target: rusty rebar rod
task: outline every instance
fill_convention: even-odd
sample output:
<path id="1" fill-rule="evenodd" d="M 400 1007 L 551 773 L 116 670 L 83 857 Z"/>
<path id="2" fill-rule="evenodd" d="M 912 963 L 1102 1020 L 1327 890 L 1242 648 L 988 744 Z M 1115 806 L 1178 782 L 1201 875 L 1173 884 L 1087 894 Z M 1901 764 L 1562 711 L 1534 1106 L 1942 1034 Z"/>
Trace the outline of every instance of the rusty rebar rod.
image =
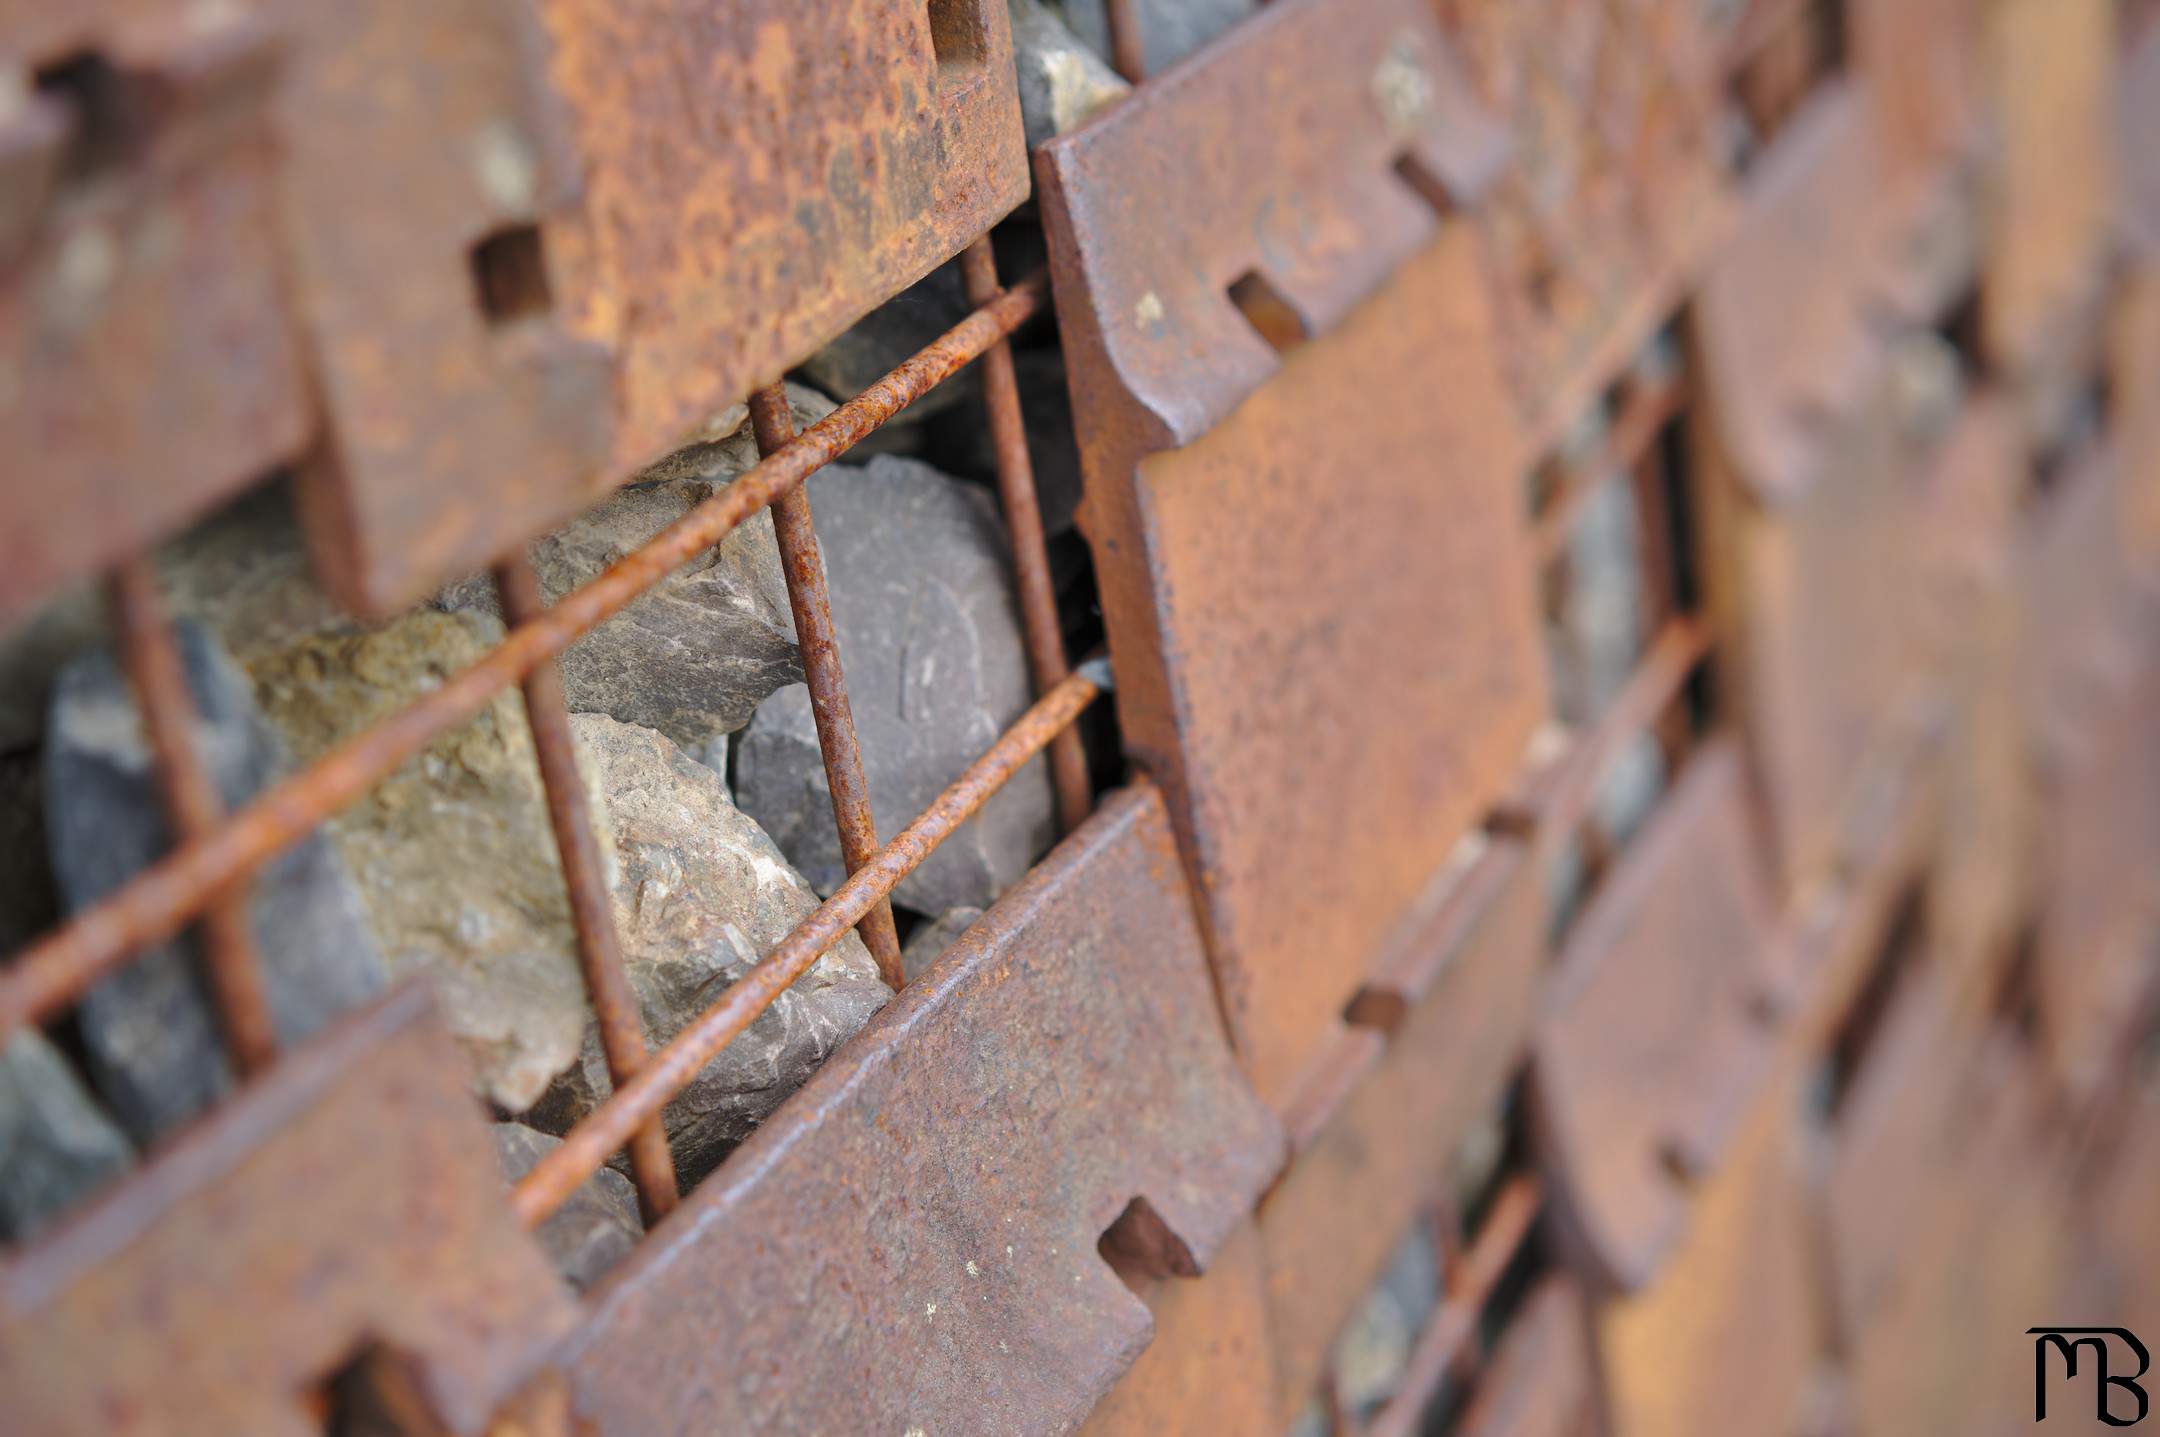
<path id="1" fill-rule="evenodd" d="M 159 594 L 156 576 L 147 558 L 137 554 L 118 567 L 111 584 L 111 603 L 123 666 L 131 684 L 148 739 L 155 779 L 176 850 L 214 830 L 225 815 L 222 798 L 194 743 L 192 725 L 197 712 L 173 629 Z M 263 1071 L 276 1060 L 277 1038 L 261 960 L 252 932 L 245 884 L 232 882 L 207 897 L 198 926 L 202 960 L 225 1045 L 236 1070 L 243 1078 Z"/>
<path id="2" fill-rule="evenodd" d="M 171 938 L 219 890 L 245 877 L 418 753 L 433 738 L 476 715 L 498 693 L 636 599 L 672 571 L 853 445 L 1042 308 L 1047 283 L 1040 271 L 954 328 L 636 550 L 532 620 L 511 630 L 500 645 L 414 702 L 263 793 L 212 831 L 188 843 L 20 953 L 0 970 L 0 1038 L 59 1008 L 141 948 Z"/>
<path id="3" fill-rule="evenodd" d="M 1141 31 L 1134 7 L 1136 0 L 1104 0 L 1104 13 L 1113 67 L 1128 83 L 1139 85 L 1147 72 Z"/>
<path id="4" fill-rule="evenodd" d="M 629 1132 L 658 1112 L 846 932 L 1061 730 L 1070 725 L 1099 692 L 1095 683 L 1077 673 L 1038 701 L 919 815 L 689 1025 L 655 1053 L 639 1073 L 579 1123 L 512 1191 L 512 1209 L 529 1228 L 544 1221 L 620 1146 Z"/>
<path id="5" fill-rule="evenodd" d="M 559 667 L 552 658 L 537 663 L 522 679 L 522 692 L 577 938 L 580 966 L 612 1084 L 620 1088 L 643 1064 L 647 1055 L 646 1035 L 622 955 L 605 867 L 580 771 Z M 648 1230 L 676 1207 L 680 1193 L 661 1118 L 657 1115 L 634 1131 L 627 1147 L 642 1214 Z M 538 577 L 527 555 L 520 550 L 497 566 L 494 577 L 505 620 L 515 626 L 538 618 L 547 607 Z"/>
<path id="6" fill-rule="evenodd" d="M 1420 1429 L 1424 1412 L 1445 1376 L 1456 1367 L 1464 1343 L 1475 1334 L 1480 1314 L 1537 1220 L 1542 1204 L 1542 1188 L 1535 1173 L 1514 1177 L 1496 1198 L 1487 1219 L 1449 1281 L 1443 1303 L 1417 1341 L 1396 1392 L 1364 1429 L 1364 1437 L 1408 1437 Z"/>
<path id="7" fill-rule="evenodd" d="M 799 486 L 773 499 L 772 516 L 844 865 L 850 876 L 876 855 L 879 844 L 833 622 L 823 564 L 807 493 Z M 897 992 L 906 982 L 890 899 L 881 897 L 856 928 L 887 985 Z M 748 404 L 754 437 L 761 455 L 776 454 L 796 437 L 783 385 L 777 383 L 752 395 Z M 1003 348 L 1002 339 L 990 352 Z"/>
<path id="8" fill-rule="evenodd" d="M 1028 659 L 1037 695 L 1048 693 L 1070 673 L 1052 578 L 1010 340 L 1000 338 L 982 357 L 981 381 L 994 452 Z M 1069 834 L 1086 818 L 1093 803 L 1086 758 L 1077 729 L 1066 729 L 1053 741 L 1049 754 L 1061 830 Z M 970 305 L 991 304 L 1001 293 L 991 241 L 986 234 L 961 254 L 961 274 Z"/>

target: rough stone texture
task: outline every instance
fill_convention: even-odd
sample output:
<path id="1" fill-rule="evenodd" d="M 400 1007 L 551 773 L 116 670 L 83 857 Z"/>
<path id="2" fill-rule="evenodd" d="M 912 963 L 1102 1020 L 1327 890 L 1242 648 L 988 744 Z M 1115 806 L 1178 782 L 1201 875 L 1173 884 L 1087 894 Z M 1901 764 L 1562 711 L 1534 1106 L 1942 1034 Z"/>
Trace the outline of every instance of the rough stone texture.
<path id="1" fill-rule="evenodd" d="M 1654 734 L 1645 733 L 1634 736 L 1618 753 L 1597 787 L 1593 808 L 1597 821 L 1613 848 L 1623 847 L 1639 830 L 1652 813 L 1666 788 L 1667 771 L 1663 749 Z"/>
<path id="2" fill-rule="evenodd" d="M 1079 126 L 1102 108 L 1130 93 L 1131 87 L 1094 51 L 1087 47 L 1054 15 L 1035 0 L 1008 0 L 1015 64 L 1026 139 L 1030 149 Z"/>
<path id="3" fill-rule="evenodd" d="M 632 1251 L 643 1231 L 634 1189 L 628 1178 L 610 1169 L 603 1169 L 580 1185 L 563 1205 L 537 1229 L 537 1237 L 559 1273 L 574 1290 L 584 1291 Z M 507 1183 L 514 1184 L 529 1172 L 563 1141 L 518 1123 L 494 1124 L 493 1132 L 498 1158 Z"/>
<path id="4" fill-rule="evenodd" d="M 68 665 L 56 684 L 42 774 L 49 848 L 60 894 L 71 911 L 92 904 L 169 849 L 169 839 L 131 689 L 110 654 L 99 650 Z M 81 1004 L 81 1023 L 93 1081 L 131 1135 L 145 1141 L 205 1108 L 230 1081 L 219 1034 L 201 989 L 193 943 L 185 939 L 152 951 L 91 989 Z M 283 1043 L 296 1043 L 339 1012 L 380 990 L 383 971 L 351 882 L 329 845 L 317 835 L 265 866 L 249 890 L 251 925 L 263 963 L 276 1031 Z M 251 699 L 246 678 L 199 626 L 181 623 L 177 640 L 198 714 L 193 741 L 227 808 L 237 808 L 287 769 L 287 754 Z"/>
<path id="5" fill-rule="evenodd" d="M 1609 481 L 1596 488 L 1581 507 L 1567 541 L 1565 583 L 1552 632 L 1556 709 L 1564 720 L 1577 726 L 1593 722 L 1626 686 L 1643 648 L 1646 622 L 1641 561 L 1642 539 L 1632 488 L 1624 482 Z"/>
<path id="6" fill-rule="evenodd" d="M 1151 76 L 1160 74 L 1242 20 L 1258 12 L 1264 0 L 1135 0 L 1147 73 Z M 1062 9 L 1071 30 L 1106 58 L 1110 54 L 1108 33 L 1101 0 L 1063 0 Z"/>
<path id="7" fill-rule="evenodd" d="M 567 700 L 573 712 L 596 712 L 658 730 L 686 747 L 701 748 L 741 728 L 767 695 L 803 678 L 770 511 L 762 511 L 571 648 L 560 660 Z M 549 602 L 589 581 L 755 465 L 758 455 L 745 420 L 733 433 L 680 450 L 596 507 L 530 547 L 534 565 Z M 483 574 L 447 589 L 438 602 L 446 609 L 500 615 L 493 581 Z M 822 395 L 801 386 L 788 386 L 797 428 L 814 423 L 834 407 Z"/>
<path id="8" fill-rule="evenodd" d="M 574 936 L 521 697 L 514 690 L 498 695 L 476 719 L 439 739 L 331 821 L 328 832 L 358 886 L 373 933 L 391 974 L 429 973 L 435 981 L 447 1021 L 475 1063 L 480 1091 L 509 1112 L 523 1111 L 576 1056 L 587 1019 Z M 251 666 L 262 708 L 303 763 L 393 713 L 478 658 L 502 638 L 501 624 L 486 615 L 419 610 L 368 633 L 326 632 L 257 655 Z"/>
<path id="9" fill-rule="evenodd" d="M 615 914 L 628 974 L 651 1042 L 664 1043 L 707 1007 L 818 904 L 817 897 L 758 825 L 733 806 L 719 777 L 660 734 L 597 715 L 580 715 L 573 724 L 607 802 L 616 843 Z M 850 932 L 713 1061 L 665 1110 L 664 1121 L 682 1182 L 692 1184 L 708 1172 L 890 997 L 861 941 Z M 532 1120 L 551 1131 L 564 1131 L 610 1091 L 596 1030 L 587 1030 L 580 1059 L 556 1084 Z"/>
<path id="10" fill-rule="evenodd" d="M 197 619 L 243 666 L 255 650 L 338 622 L 338 610 L 314 582 L 285 483 L 274 481 L 258 486 L 156 551 L 154 560 L 168 609 L 176 616 Z M 79 585 L 62 593 L 0 638 L 0 751 L 19 749 L 35 742 L 43 730 L 55 678 L 73 657 L 105 640 L 108 634 L 103 593 L 97 585 Z"/>
<path id="11" fill-rule="evenodd" d="M 956 261 L 946 263 L 913 286 L 872 311 L 800 366 L 802 375 L 820 389 L 843 400 L 855 396 L 965 318 L 970 313 Z M 939 385 L 895 415 L 885 428 L 909 425 L 957 403 L 974 389 L 962 376 Z"/>
<path id="12" fill-rule="evenodd" d="M 1400 1384 L 1417 1337 L 1440 1303 L 1437 1257 L 1429 1235 L 1421 1225 L 1410 1232 L 1398 1246 L 1382 1276 L 1336 1342 L 1333 1358 L 1336 1389 L 1347 1409 L 1363 1414 L 1385 1402 Z"/>
<path id="13" fill-rule="evenodd" d="M 903 974 L 910 983 L 927 969 L 982 916 L 984 909 L 965 906 L 948 910 L 916 929 L 909 937 L 902 950 Z"/>
<path id="14" fill-rule="evenodd" d="M 20 1031 L 0 1049 L 0 1239 L 18 1243 L 31 1237 L 38 1229 L 124 1172 L 133 1162 L 132 1148 L 116 1124 L 93 1102 L 68 1064 L 35 1029 Z"/>
<path id="15" fill-rule="evenodd" d="M 833 466 L 807 485 L 826 558 L 833 613 L 875 817 L 885 835 L 918 815 L 1029 706 L 1032 695 L 995 503 L 982 491 L 917 462 L 882 455 L 865 467 Z M 806 688 L 795 685 L 772 696 L 737 741 L 734 777 L 739 801 L 821 893 L 830 893 L 845 877 Z M 1037 756 L 898 888 L 894 900 L 923 913 L 988 904 L 1046 849 L 1052 837 L 1050 782 L 1045 762 Z"/>

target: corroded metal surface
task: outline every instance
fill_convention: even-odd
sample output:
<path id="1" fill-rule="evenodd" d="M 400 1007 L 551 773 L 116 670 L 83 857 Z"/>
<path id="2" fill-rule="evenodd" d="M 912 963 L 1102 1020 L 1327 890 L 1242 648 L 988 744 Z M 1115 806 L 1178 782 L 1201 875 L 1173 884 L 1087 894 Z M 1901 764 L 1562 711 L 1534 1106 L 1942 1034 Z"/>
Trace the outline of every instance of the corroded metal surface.
<path id="1" fill-rule="evenodd" d="M 1739 754 L 1722 741 L 1698 751 L 1661 809 L 1627 848 L 1570 932 L 1532 1051 L 1537 1136 L 1558 1184 L 1555 1205 L 1592 1268 L 1622 1290 L 1641 1287 L 1677 1240 L 1685 1224 L 1689 1187 L 1717 1168 L 1767 1067 L 1779 980 L 1769 897 L 1751 853 Z"/>
<path id="2" fill-rule="evenodd" d="M 1116 796 L 842 1051 L 600 1290 L 568 1356 L 579 1417 L 599 1432 L 1056 1430 L 1079 1419 L 1147 1342 L 1148 1314 L 1097 1248 L 1134 1201 L 1145 1204 L 1126 1254 L 1148 1254 L 1158 1275 L 1207 1265 L 1281 1160 L 1281 1134 L 1239 1077 L 1212 1015 L 1205 964 L 1160 797 L 1145 787 Z"/>
<path id="3" fill-rule="evenodd" d="M 61 584 L 87 576 L 182 527 L 300 451 L 313 424 L 296 331 L 282 300 L 274 141 L 266 111 L 288 47 L 267 20 L 237 8 L 196 27 L 144 5 L 45 6 L 17 0 L 0 8 L 0 62 L 51 66 L 62 78 L 0 104 L 0 446 L 10 457 L 10 489 L 0 500 L 0 628 Z M 81 84 L 64 83 L 71 59 Z"/>
<path id="4" fill-rule="evenodd" d="M 1434 891 L 1354 1005 L 1355 1017 L 1382 1030 L 1387 1042 L 1377 1063 L 1310 1139 L 1298 1145 L 1292 1166 L 1259 1210 L 1285 1425 L 1311 1396 L 1337 1333 L 1381 1274 L 1394 1247 L 1419 1213 L 1443 1195 L 1451 1161 L 1471 1126 L 1493 1109 L 1521 1056 L 1543 967 L 1543 904 L 1535 870 L 1518 844 L 1500 840 L 1470 863 L 1439 875 Z"/>
<path id="5" fill-rule="evenodd" d="M 1600 1307 L 1595 1324 L 1609 1386 L 1612 1437 L 1718 1437 L 1735 1432 L 1803 1431 L 1799 1418 L 1823 1358 L 1814 1288 L 1817 1277 L 1813 1217 L 1803 1180 L 1800 1131 L 1803 1066 L 1797 1045 L 1786 1044 L 1772 1078 L 1757 1095 L 1727 1163 L 1702 1187 L 1686 1236 L 1652 1284 L 1639 1293 Z"/>
<path id="6" fill-rule="evenodd" d="M 333 438 L 308 490 L 319 558 L 342 599 L 371 613 L 408 601 L 572 513 L 964 246 L 1025 196 L 1025 161 L 1004 6 L 977 0 L 908 7 L 844 0 L 711 6 L 551 0 L 528 11 L 493 0 L 457 0 L 453 7 L 319 2 L 295 15 L 296 59 L 286 116 L 299 277 Z"/>
<path id="7" fill-rule="evenodd" d="M 315 1388 L 376 1343 L 414 1366 L 421 1393 L 436 1417 L 456 1433 L 476 1433 L 572 1323 L 573 1307 L 539 1247 L 511 1221 L 482 1113 L 469 1093 L 466 1069 L 423 988 L 407 987 L 339 1025 L 155 1158 L 125 1187 L 0 1266 L 0 1381 L 11 1429 L 44 1434 L 199 1434 L 216 1437 L 304 1433 Z"/>
<path id="8" fill-rule="evenodd" d="M 1481 1375 L 1475 1396 L 1456 1429 L 1467 1437 L 1589 1437 L 1601 1431 L 1596 1371 L 1586 1339 L 1587 1318 L 1580 1288 L 1564 1277 L 1547 1277 L 1524 1300 L 1499 1347 Z"/>
<path id="9" fill-rule="evenodd" d="M 1526 442 L 1510 420 L 1472 234 L 1435 214 L 1437 190 L 1469 207 L 1497 169 L 1500 137 L 1463 98 L 1450 50 L 1424 5 L 1405 0 L 1350 6 L 1300 0 L 1274 6 L 1094 124 L 1045 146 L 1038 162 L 1087 483 L 1082 521 L 1095 553 L 1128 753 L 1165 786 L 1195 880 L 1234 1038 L 1265 1097 L 1280 1103 L 1297 1084 L 1390 929 L 1457 840 L 1502 789 L 1544 704 L 1528 537 L 1516 490 Z M 1267 144 L 1228 138 L 1240 115 L 1283 113 Z"/>

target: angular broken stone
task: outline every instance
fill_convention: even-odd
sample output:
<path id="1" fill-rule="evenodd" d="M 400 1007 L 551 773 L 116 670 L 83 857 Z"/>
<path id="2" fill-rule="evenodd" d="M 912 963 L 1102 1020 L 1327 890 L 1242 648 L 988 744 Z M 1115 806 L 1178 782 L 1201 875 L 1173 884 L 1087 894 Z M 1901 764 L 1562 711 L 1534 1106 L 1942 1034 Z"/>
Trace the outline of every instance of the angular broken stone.
<path id="1" fill-rule="evenodd" d="M 759 826 L 730 802 L 723 780 L 659 733 L 596 715 L 579 715 L 572 722 L 607 805 L 616 846 L 615 917 L 624 960 L 650 1043 L 665 1043 L 714 1001 L 817 906 L 818 898 Z M 721 1052 L 665 1110 L 663 1119 L 681 1182 L 687 1185 L 706 1175 L 890 997 L 860 939 L 850 931 Z M 611 1091 L 596 1029 L 588 1028 L 579 1061 L 559 1079 L 531 1121 L 561 1133 Z"/>
<path id="2" fill-rule="evenodd" d="M 577 1055 L 588 1017 L 573 930 L 530 734 L 517 691 L 498 693 L 476 718 L 444 735 L 332 819 L 326 830 L 359 890 L 367 921 L 390 974 L 428 973 L 434 980 L 448 1025 L 475 1064 L 480 1092 L 511 1113 L 523 1111 Z M 250 665 L 263 711 L 303 764 L 390 715 L 478 659 L 503 637 L 501 623 L 485 615 L 422 609 L 371 632 L 328 631 L 258 653 Z M 596 825 L 603 848 L 610 842 L 604 823 Z"/>
<path id="3" fill-rule="evenodd" d="M 583 1292 L 632 1251 L 643 1232 L 634 1187 L 621 1173 L 604 1168 L 583 1183 L 535 1232 L 558 1272 L 573 1289 Z M 507 1183 L 515 1185 L 563 1141 L 518 1123 L 503 1122 L 492 1126 L 498 1159 Z"/>
<path id="4" fill-rule="evenodd" d="M 1200 49 L 1204 45 L 1259 10 L 1264 0 L 1134 0 L 1133 6 L 1140 30 L 1147 75 L 1154 76 Z M 1071 30 L 1106 58 L 1111 54 L 1102 0 L 1063 0 L 1062 10 Z"/>
<path id="5" fill-rule="evenodd" d="M 1440 1299 L 1439 1266 L 1430 1233 L 1421 1224 L 1413 1228 L 1396 1247 L 1383 1274 L 1338 1339 L 1332 1356 L 1336 1391 L 1345 1408 L 1360 1414 L 1378 1406 L 1394 1394 L 1405 1374 L 1415 1341 L 1438 1307 Z"/>
<path id="6" fill-rule="evenodd" d="M 1643 650 L 1646 634 L 1641 526 L 1631 485 L 1610 479 L 1587 496 L 1569 533 L 1566 555 L 1567 580 L 1552 634 L 1556 712 L 1572 726 L 1593 722 L 1624 689 Z"/>
<path id="7" fill-rule="evenodd" d="M 1032 693 L 1006 559 L 1006 539 L 989 495 L 916 461 L 881 455 L 863 467 L 831 466 L 811 479 L 807 487 L 825 559 L 832 609 L 873 811 L 883 838 L 917 816 L 1030 706 Z M 807 689 L 794 685 L 769 698 L 736 742 L 734 775 L 738 801 L 821 893 L 830 894 L 845 877 Z M 1052 836 L 1050 779 L 1038 755 L 897 887 L 894 901 L 928 914 L 962 906 L 985 907 L 1047 848 Z"/>
<path id="8" fill-rule="evenodd" d="M 911 933 L 902 950 L 903 973 L 906 980 L 912 982 L 926 970 L 983 915 L 984 909 L 964 906 L 947 910 Z"/>
<path id="9" fill-rule="evenodd" d="M 0 1050 L 0 1239 L 18 1243 L 123 1173 L 133 1162 L 133 1149 L 116 1124 L 92 1100 L 67 1062 L 35 1028 L 18 1031 Z"/>
<path id="10" fill-rule="evenodd" d="M 71 911 L 89 906 L 169 850 L 170 839 L 133 693 L 110 653 L 95 650 L 70 664 L 57 680 L 43 757 L 42 783 L 49 850 L 60 896 Z M 149 951 L 92 988 L 81 1003 L 81 1025 L 93 1083 L 129 1132 L 144 1142 L 207 1107 L 231 1080 L 220 1033 L 205 995 L 192 937 Z M 264 866 L 249 886 L 249 913 L 277 1035 L 286 1044 L 297 1043 L 338 1013 L 380 991 L 384 973 L 352 883 L 329 844 L 318 833 Z M 193 743 L 228 811 L 240 806 L 288 769 L 287 752 L 253 701 L 246 677 L 199 626 L 183 621 L 175 633 L 197 714 Z"/>
<path id="11" fill-rule="evenodd" d="M 857 395 L 968 316 L 970 311 L 956 261 L 943 265 L 860 320 L 801 365 L 800 373 L 820 390 L 844 400 Z M 910 424 L 959 402 L 972 388 L 965 376 L 936 386 L 888 420 L 887 428 Z"/>
<path id="12" fill-rule="evenodd" d="M 559 660 L 567 700 L 573 712 L 596 712 L 660 731 L 687 748 L 699 749 L 741 728 L 767 695 L 803 678 L 770 511 L 764 509 L 570 648 Z M 681 450 L 567 525 L 532 544 L 529 554 L 549 602 L 590 581 L 758 463 L 754 441 L 746 422 L 734 432 Z M 484 574 L 451 587 L 437 601 L 446 610 L 500 614 L 495 585 Z M 798 430 L 830 413 L 832 404 L 812 390 L 793 384 L 787 389 Z"/>
<path id="13" fill-rule="evenodd" d="M 1031 149 L 1084 123 L 1101 109 L 1130 93 L 1131 87 L 1113 69 L 1037 0 L 1008 0 L 1014 57 L 1026 140 Z"/>

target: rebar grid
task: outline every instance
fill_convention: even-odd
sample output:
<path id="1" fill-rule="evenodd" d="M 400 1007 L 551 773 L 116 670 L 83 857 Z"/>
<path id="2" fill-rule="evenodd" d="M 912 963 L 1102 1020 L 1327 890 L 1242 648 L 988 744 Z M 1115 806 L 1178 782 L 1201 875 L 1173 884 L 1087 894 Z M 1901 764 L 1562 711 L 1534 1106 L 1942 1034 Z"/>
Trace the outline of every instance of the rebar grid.
<path id="1" fill-rule="evenodd" d="M 191 706 L 151 570 L 141 557 L 122 566 L 113 584 L 122 648 L 144 712 L 177 842 L 173 851 L 0 967 L 0 1038 L 45 1018 L 134 957 L 200 918 L 221 1023 L 241 1073 L 260 1072 L 276 1052 L 259 965 L 246 929 L 245 884 L 260 868 L 515 683 L 522 688 L 578 941 L 579 959 L 615 1091 L 514 1191 L 515 1210 L 534 1225 L 626 1144 L 648 1227 L 680 1201 L 660 1111 L 710 1060 L 851 927 L 859 926 L 892 987 L 902 982 L 888 893 L 1031 756 L 1062 736 L 1077 741 L 1070 724 L 1099 691 L 1092 680 L 1068 674 L 1060 633 L 1033 611 L 1023 632 L 1042 698 L 892 842 L 877 848 L 802 483 L 912 402 L 993 348 L 1012 377 L 1005 336 L 1045 307 L 1046 277 L 1039 272 L 1006 291 L 989 268 L 986 297 L 965 320 L 798 436 L 776 386 L 751 397 L 761 462 L 593 580 L 548 606 L 523 551 L 504 559 L 494 574 L 509 630 L 498 647 L 407 706 L 224 817 L 186 733 Z M 816 698 L 837 696 L 837 705 L 817 704 L 821 747 L 832 785 L 851 878 L 690 1026 L 650 1055 L 620 951 L 595 830 L 580 780 L 556 656 L 767 505 L 774 505 L 795 616 Z M 1016 588 L 1039 601 L 1048 573 L 1039 515 L 1013 501 L 1014 478 L 1033 475 L 1008 463 L 1001 446 L 1000 480 L 1016 522 Z M 987 395 L 994 435 L 1018 434 L 1017 390 L 1007 383 Z M 1060 815 L 1068 828 L 1086 812 L 1085 767 L 1078 762 L 1079 789 L 1060 788 Z M 983 289 L 981 259 L 970 261 L 971 289 Z"/>

